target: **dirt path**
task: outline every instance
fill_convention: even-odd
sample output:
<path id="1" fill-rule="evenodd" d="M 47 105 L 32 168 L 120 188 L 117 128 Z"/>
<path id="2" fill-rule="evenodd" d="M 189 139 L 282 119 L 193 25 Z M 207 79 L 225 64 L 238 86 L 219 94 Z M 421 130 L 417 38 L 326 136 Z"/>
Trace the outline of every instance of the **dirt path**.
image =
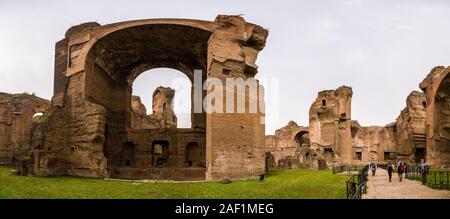
<path id="1" fill-rule="evenodd" d="M 363 195 L 363 199 L 450 199 L 450 191 L 442 190 L 435 190 L 423 185 L 419 181 L 413 180 L 404 179 L 400 182 L 397 174 L 393 173 L 392 182 L 389 182 L 388 177 L 387 171 L 383 169 L 379 168 L 376 173 L 376 176 L 372 176 L 371 170 L 369 171 L 368 192 Z"/>

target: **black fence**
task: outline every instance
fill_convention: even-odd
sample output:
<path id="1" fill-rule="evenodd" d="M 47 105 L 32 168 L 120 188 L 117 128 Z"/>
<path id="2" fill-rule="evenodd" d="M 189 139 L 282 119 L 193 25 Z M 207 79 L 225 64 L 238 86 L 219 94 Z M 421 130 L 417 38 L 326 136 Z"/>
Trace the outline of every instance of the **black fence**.
<path id="1" fill-rule="evenodd" d="M 422 184 L 426 184 L 425 179 L 426 181 L 426 176 L 429 171 L 429 167 L 427 166 L 407 166 L 406 170 L 405 171 L 405 178 L 413 180 L 417 180 L 422 181 Z M 396 169 L 395 167 L 394 169 Z"/>
<path id="2" fill-rule="evenodd" d="M 428 166 L 420 167 L 422 166 L 408 166 L 408 167 L 405 172 L 405 176 L 409 179 L 418 180 L 422 182 L 422 184 L 434 189 L 446 190 L 450 190 L 450 172 L 449 170 L 445 170 L 433 169 Z"/>
<path id="3" fill-rule="evenodd" d="M 355 166 L 355 168 L 350 168 L 351 170 L 349 171 L 354 171 L 355 169 L 359 169 L 358 174 L 352 176 L 346 183 L 346 193 L 347 199 L 361 199 L 363 194 L 367 192 L 368 171 L 369 167 L 368 165 L 360 167 L 361 166 Z"/>
<path id="4" fill-rule="evenodd" d="M 353 173 L 361 171 L 366 166 L 362 165 L 341 165 L 339 166 L 333 166 L 333 174 L 342 173 L 353 174 Z"/>

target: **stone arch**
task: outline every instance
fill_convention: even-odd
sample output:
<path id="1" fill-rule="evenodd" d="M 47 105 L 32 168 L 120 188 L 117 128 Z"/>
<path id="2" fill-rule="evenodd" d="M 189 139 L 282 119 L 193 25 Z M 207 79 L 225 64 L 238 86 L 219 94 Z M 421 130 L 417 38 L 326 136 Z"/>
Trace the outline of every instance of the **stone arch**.
<path id="1" fill-rule="evenodd" d="M 207 169 L 204 179 L 209 180 L 256 178 L 264 172 L 264 153 L 260 146 L 264 144 L 263 112 L 259 108 L 257 113 L 193 113 L 192 130 L 136 130 L 131 128 L 131 86 L 136 77 L 148 70 L 161 67 L 176 69 L 184 73 L 193 82 L 195 90 L 195 79 L 200 78 L 202 83 L 208 78 L 214 78 L 223 83 L 228 77 L 248 79 L 253 77 L 257 72 L 256 57 L 264 47 L 268 32 L 260 26 L 247 22 L 239 16 L 230 16 L 220 15 L 213 21 L 206 21 L 182 19 L 152 19 L 129 21 L 105 25 L 94 23 L 87 23 L 70 28 L 66 33 L 65 38 L 56 43 L 54 82 L 54 94 L 52 100 L 52 107 L 55 112 L 51 117 L 69 118 L 64 121 L 53 119 L 48 120 L 58 136 L 66 136 L 64 142 L 48 141 L 39 144 L 61 147 L 66 144 L 85 149 L 54 155 L 44 152 L 39 157 L 43 159 L 53 159 L 57 162 L 70 163 L 60 170 L 44 166 L 34 168 L 35 175 L 62 174 L 69 172 L 73 175 L 111 177 L 111 159 L 119 155 L 122 142 L 131 141 L 136 142 L 136 164 L 145 165 L 146 170 L 132 176 L 151 177 L 155 171 L 148 170 L 151 166 L 146 159 L 141 159 L 142 152 L 148 154 L 148 142 L 158 139 L 173 139 L 178 142 L 174 145 L 174 153 L 178 156 L 185 144 L 181 139 L 193 139 L 201 145 L 205 145 Z M 212 90 L 201 90 L 200 95 L 201 99 Z M 174 179 L 172 172 L 158 176 Z M 195 69 L 201 69 L 201 77 L 194 77 Z M 171 163 L 179 166 L 179 161 L 183 162 L 182 158 Z M 120 173 L 114 173 L 114 177 L 120 177 Z M 258 95 L 257 100 L 264 102 Z M 197 139 L 195 132 L 202 138 Z M 237 164 L 243 168 L 234 168 Z M 77 135 L 67 135 L 75 132 Z"/>
<path id="2" fill-rule="evenodd" d="M 85 95 L 90 101 L 102 104 L 108 110 L 115 112 L 130 112 L 129 108 L 131 100 L 131 89 L 133 81 L 141 74 L 146 71 L 156 68 L 163 67 L 179 70 L 183 73 L 193 82 L 195 69 L 202 70 L 202 83 L 206 76 L 207 64 L 207 55 L 208 41 L 211 36 L 211 32 L 193 27 L 175 24 L 145 24 L 147 25 L 134 26 L 123 28 L 110 33 L 95 41 L 86 56 L 85 61 Z M 205 114 L 197 115 L 193 114 L 193 125 L 204 128 Z M 128 126 L 130 115 L 125 114 L 113 115 L 121 117 L 126 121 Z"/>
<path id="3" fill-rule="evenodd" d="M 433 113 L 434 117 L 433 119 L 433 123 L 436 128 L 436 133 L 435 131 L 436 139 L 436 146 L 435 150 L 439 152 L 438 158 L 440 162 L 438 163 L 441 165 L 450 165 L 450 74 L 447 70 L 447 72 L 440 82 L 435 96 L 435 104 Z"/>
<path id="4" fill-rule="evenodd" d="M 426 162 L 431 165 L 450 165 L 450 67 L 447 68 L 440 66 L 434 68 L 420 85 L 420 87 L 424 92 L 426 96 L 426 131 L 427 139 L 426 158 Z"/>
<path id="5" fill-rule="evenodd" d="M 151 150 L 152 164 L 153 167 L 162 167 L 166 166 L 169 161 L 169 155 L 170 157 L 169 148 L 169 142 L 164 140 L 158 140 L 152 142 Z"/>
<path id="6" fill-rule="evenodd" d="M 120 158 L 121 162 L 121 166 L 128 167 L 133 167 L 135 164 L 135 144 L 134 144 L 131 142 L 125 142 L 122 146 L 121 152 L 121 156 Z"/>
<path id="7" fill-rule="evenodd" d="M 309 132 L 309 131 L 304 130 L 300 130 L 294 135 L 294 139 L 293 139 L 296 144 L 297 147 L 308 146 L 310 145 Z"/>
<path id="8" fill-rule="evenodd" d="M 102 106 L 104 112 L 104 121 L 109 131 L 104 133 L 104 138 L 109 140 L 105 143 L 111 152 L 115 152 L 114 148 L 122 141 L 129 138 L 129 130 L 134 130 L 132 126 L 133 112 L 131 105 L 132 99 L 132 88 L 134 80 L 141 74 L 149 70 L 162 67 L 178 70 L 187 76 L 194 83 L 194 70 L 199 69 L 202 73 L 200 77 L 202 84 L 206 77 L 208 42 L 211 36 L 211 32 L 188 25 L 174 24 L 169 22 L 167 25 L 163 23 L 135 25 L 128 26 L 110 31 L 109 27 L 105 29 L 106 34 L 102 32 L 98 33 L 94 31 L 94 35 L 98 35 L 93 42 L 89 42 L 87 46 L 89 49 L 85 55 L 84 74 L 84 89 L 86 101 Z M 153 157 L 152 167 L 167 167 L 175 164 L 168 155 L 168 144 L 162 144 L 164 153 Z M 206 113 L 191 113 L 191 123 L 193 128 L 206 129 Z M 107 167 L 111 166 L 107 156 Z M 202 92 L 202 97 L 206 94 Z"/>

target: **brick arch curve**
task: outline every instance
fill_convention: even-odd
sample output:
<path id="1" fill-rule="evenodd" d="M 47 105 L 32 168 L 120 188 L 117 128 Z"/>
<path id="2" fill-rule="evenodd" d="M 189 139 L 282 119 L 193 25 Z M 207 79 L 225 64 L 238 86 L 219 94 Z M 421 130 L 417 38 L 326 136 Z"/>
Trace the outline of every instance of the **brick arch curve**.
<path id="1" fill-rule="evenodd" d="M 129 98 L 131 92 L 130 85 L 139 74 L 152 68 L 167 67 L 182 71 L 192 80 L 192 69 L 201 68 L 206 77 L 214 77 L 224 82 L 227 77 L 244 78 L 253 78 L 257 72 L 256 57 L 263 48 L 269 32 L 260 26 L 245 21 L 243 17 L 220 15 L 213 21 L 205 21 L 182 19 L 151 19 L 121 22 L 102 26 L 95 23 L 84 24 L 71 28 L 64 39 L 56 43 L 54 90 L 52 101 L 53 114 L 45 124 L 52 128 L 43 130 L 44 135 L 51 135 L 54 140 L 50 141 L 46 139 L 36 144 L 56 148 L 59 153 L 39 151 L 40 166 L 33 169 L 34 175 L 51 175 L 111 176 L 106 154 L 114 154 L 114 148 L 104 142 L 115 142 L 119 144 L 136 138 L 137 133 L 129 128 L 128 121 Z M 210 113 L 204 116 L 204 128 L 206 155 L 206 180 L 256 178 L 264 172 L 264 125 L 262 121 L 264 112 L 256 113 Z M 109 132 L 120 133 L 122 135 L 105 135 Z M 167 136 L 161 135 L 159 140 L 165 140 Z M 138 152 L 136 159 L 140 156 L 146 152 Z M 177 165 L 176 161 L 167 165 Z"/>
<path id="2" fill-rule="evenodd" d="M 427 138 L 426 159 L 428 164 L 436 166 L 445 165 L 450 165 L 450 117 L 448 116 L 450 113 L 450 67 L 439 66 L 434 68 L 422 82 L 419 87 L 424 91 L 426 98 L 426 116 L 427 114 L 426 123 L 426 132 Z"/>

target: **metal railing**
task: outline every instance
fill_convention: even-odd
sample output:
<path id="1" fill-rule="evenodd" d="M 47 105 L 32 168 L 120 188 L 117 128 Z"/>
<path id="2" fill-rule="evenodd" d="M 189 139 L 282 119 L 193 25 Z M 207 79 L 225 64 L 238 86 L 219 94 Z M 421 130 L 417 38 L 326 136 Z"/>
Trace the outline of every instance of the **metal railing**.
<path id="1" fill-rule="evenodd" d="M 417 180 L 422 181 L 422 184 L 426 185 L 426 176 L 429 170 L 429 167 L 427 166 L 422 166 L 424 167 L 418 166 L 407 166 L 406 170 L 405 171 L 405 178 L 413 180 Z"/>
<path id="2" fill-rule="evenodd" d="M 361 167 L 357 175 L 352 175 L 352 176 L 346 183 L 346 193 L 347 199 L 361 199 L 363 194 L 367 192 L 367 188 L 368 172 L 369 166 L 368 165 Z"/>
<path id="3" fill-rule="evenodd" d="M 342 173 L 353 174 L 353 173 L 361 171 L 366 166 L 362 165 L 341 165 L 337 166 L 333 166 L 333 170 L 332 168 L 333 174 Z"/>
<path id="4" fill-rule="evenodd" d="M 422 184 L 434 189 L 446 190 L 450 190 L 450 171 L 448 170 L 433 169 L 428 166 L 420 167 L 422 166 L 408 166 L 407 170 L 406 168 L 405 174 L 406 178 L 414 180 L 418 180 L 422 182 Z"/>
<path id="5" fill-rule="evenodd" d="M 425 180 L 425 184 L 429 187 L 434 188 L 432 189 L 450 190 L 449 181 L 450 171 L 446 170 L 430 170 L 426 173 Z"/>

